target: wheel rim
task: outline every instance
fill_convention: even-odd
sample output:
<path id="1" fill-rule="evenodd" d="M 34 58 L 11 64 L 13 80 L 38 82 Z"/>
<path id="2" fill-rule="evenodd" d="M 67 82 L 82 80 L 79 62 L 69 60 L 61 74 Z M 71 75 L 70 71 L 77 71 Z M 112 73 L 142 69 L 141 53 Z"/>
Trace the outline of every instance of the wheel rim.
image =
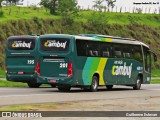
<path id="1" fill-rule="evenodd" d="M 141 82 L 138 78 L 137 83 L 137 87 L 140 88 L 141 86 Z"/>
<path id="2" fill-rule="evenodd" d="M 97 87 L 97 82 L 94 78 L 92 85 L 92 88 L 95 90 Z"/>

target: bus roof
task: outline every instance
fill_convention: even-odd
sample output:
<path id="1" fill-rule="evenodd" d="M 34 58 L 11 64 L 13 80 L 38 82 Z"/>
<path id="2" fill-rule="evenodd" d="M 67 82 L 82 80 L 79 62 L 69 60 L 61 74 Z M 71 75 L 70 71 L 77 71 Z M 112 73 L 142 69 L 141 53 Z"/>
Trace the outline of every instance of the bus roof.
<path id="1" fill-rule="evenodd" d="M 21 35 L 17 36 L 12 36 L 7 39 L 18 38 L 35 38 L 39 36 L 37 35 Z"/>
<path id="2" fill-rule="evenodd" d="M 129 38 L 124 38 L 116 36 L 101 35 L 99 34 L 81 34 L 77 35 L 61 34 L 43 34 L 45 35 L 41 35 L 40 38 L 50 37 L 54 37 L 53 36 L 61 38 L 62 37 L 68 38 L 75 37 L 73 38 L 83 40 L 94 41 L 109 42 L 117 43 L 130 44 L 138 45 L 142 45 L 149 48 L 149 46 L 137 40 Z"/>
<path id="3" fill-rule="evenodd" d="M 129 38 L 124 38 L 116 36 L 103 35 L 97 34 L 79 34 L 80 36 L 78 37 L 75 38 L 79 39 L 79 37 L 82 36 L 87 38 L 84 38 L 88 40 L 89 37 L 96 38 L 98 39 L 94 39 L 95 40 L 107 42 L 121 43 L 125 44 L 129 44 L 142 45 L 149 48 L 149 46 L 144 43 L 139 41 L 135 39 Z M 94 40 L 92 39 L 90 39 L 92 40 Z"/>

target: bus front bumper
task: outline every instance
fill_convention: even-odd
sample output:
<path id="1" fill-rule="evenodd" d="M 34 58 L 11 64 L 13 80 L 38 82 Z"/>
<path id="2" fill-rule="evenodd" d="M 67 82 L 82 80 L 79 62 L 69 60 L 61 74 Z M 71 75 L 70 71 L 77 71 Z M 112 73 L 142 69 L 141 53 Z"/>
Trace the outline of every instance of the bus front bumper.
<path id="1" fill-rule="evenodd" d="M 8 81 L 19 82 L 29 82 L 35 80 L 36 80 L 36 74 L 23 75 L 11 74 L 6 74 L 6 78 Z"/>

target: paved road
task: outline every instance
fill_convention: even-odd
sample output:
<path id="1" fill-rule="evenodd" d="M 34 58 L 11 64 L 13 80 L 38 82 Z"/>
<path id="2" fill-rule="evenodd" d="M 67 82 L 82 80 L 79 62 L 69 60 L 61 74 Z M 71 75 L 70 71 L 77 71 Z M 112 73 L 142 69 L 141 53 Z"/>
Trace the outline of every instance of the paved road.
<path id="1" fill-rule="evenodd" d="M 131 87 L 121 86 L 115 86 L 113 90 L 111 91 L 106 91 L 106 89 L 104 88 L 100 88 L 98 92 L 90 93 L 92 92 L 85 92 L 80 89 L 73 88 L 70 93 L 63 93 L 58 91 L 57 88 L 31 88 L 0 88 L 0 105 L 11 105 L 20 104 L 39 103 L 57 103 L 70 102 L 89 101 L 106 100 L 119 99 L 123 98 L 130 99 L 134 98 L 137 99 L 141 97 L 142 98 L 160 98 L 160 85 L 153 85 L 149 84 L 151 85 L 143 85 L 141 90 L 132 90 L 132 88 Z"/>

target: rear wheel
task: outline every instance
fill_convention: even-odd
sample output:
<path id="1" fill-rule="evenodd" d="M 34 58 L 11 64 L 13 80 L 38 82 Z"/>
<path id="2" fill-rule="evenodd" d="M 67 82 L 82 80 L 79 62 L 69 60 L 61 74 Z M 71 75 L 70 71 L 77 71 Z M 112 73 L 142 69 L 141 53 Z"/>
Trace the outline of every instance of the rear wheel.
<path id="1" fill-rule="evenodd" d="M 54 88 L 56 87 L 56 85 L 52 85 L 51 83 L 51 87 Z"/>
<path id="2" fill-rule="evenodd" d="M 138 77 L 136 83 L 134 87 L 133 85 L 133 89 L 136 90 L 140 90 L 142 82 L 140 78 L 141 77 Z"/>
<path id="3" fill-rule="evenodd" d="M 97 76 L 93 76 L 92 81 L 92 83 L 90 87 L 90 91 L 92 92 L 96 92 L 98 88 L 98 80 Z"/>
<path id="4" fill-rule="evenodd" d="M 31 81 L 27 83 L 30 88 L 39 88 L 41 84 L 36 82 L 37 81 Z"/>
<path id="5" fill-rule="evenodd" d="M 69 92 L 71 88 L 71 86 L 65 86 L 61 85 L 57 87 L 59 91 L 64 92 Z"/>
<path id="6" fill-rule="evenodd" d="M 107 90 L 112 90 L 113 86 L 114 85 L 106 85 Z"/>

